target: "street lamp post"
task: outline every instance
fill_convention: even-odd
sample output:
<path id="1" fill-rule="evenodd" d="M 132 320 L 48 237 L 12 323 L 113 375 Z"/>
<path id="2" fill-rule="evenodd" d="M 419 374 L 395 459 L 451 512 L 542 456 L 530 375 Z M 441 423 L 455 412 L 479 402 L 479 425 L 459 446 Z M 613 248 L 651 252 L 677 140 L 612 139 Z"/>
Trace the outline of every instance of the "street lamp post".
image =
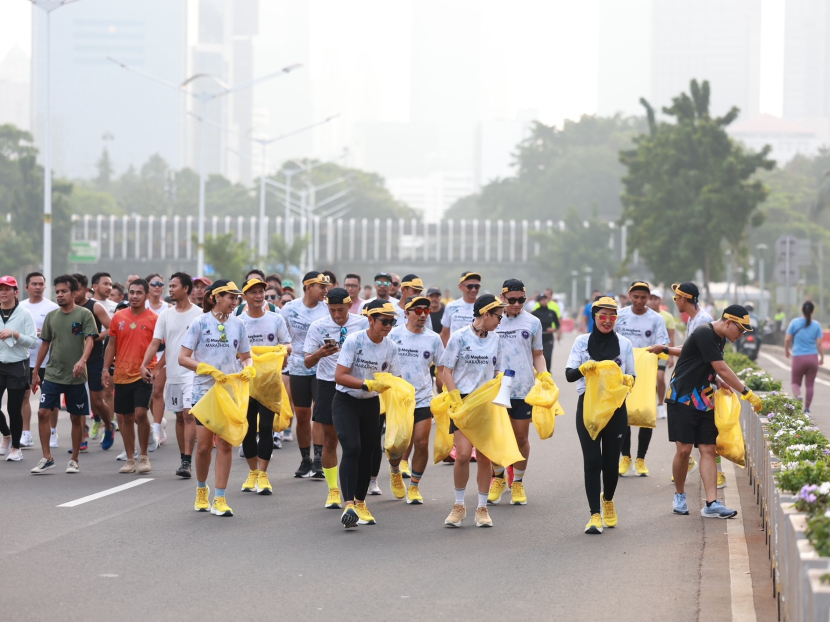
<path id="1" fill-rule="evenodd" d="M 585 270 L 586 274 L 585 281 L 585 298 L 590 300 L 591 291 L 592 269 L 591 267 L 586 267 Z"/>
<path id="2" fill-rule="evenodd" d="M 45 95 L 44 160 L 44 213 L 43 236 L 43 266 L 44 278 L 47 289 L 51 287 L 52 261 L 52 207 L 51 132 L 51 13 L 61 7 L 78 0 L 30 0 L 33 6 L 43 11 L 46 17 L 46 60 Z"/>
<path id="3" fill-rule="evenodd" d="M 766 318 L 768 313 L 768 309 L 766 300 L 765 281 L 765 266 L 763 252 L 768 249 L 767 244 L 756 244 L 756 248 L 758 252 L 759 270 L 759 291 L 760 297 L 759 306 L 759 310 L 762 320 Z"/>
<path id="4" fill-rule="evenodd" d="M 571 274 L 572 274 L 572 306 L 576 313 L 578 307 L 577 303 L 577 299 L 578 277 L 579 273 L 577 270 L 573 270 Z"/>
<path id="5" fill-rule="evenodd" d="M 247 82 L 232 86 L 228 85 L 218 78 L 208 74 L 194 74 L 178 85 L 156 77 L 134 68 L 111 57 L 107 59 L 125 69 L 173 89 L 186 92 L 200 103 L 200 114 L 202 119 L 206 119 L 206 113 L 207 103 L 215 99 L 252 87 L 257 84 L 300 68 L 303 64 L 295 64 L 287 66 L 278 71 Z M 204 275 L 204 242 L 205 220 L 205 184 L 206 180 L 205 159 L 205 123 L 202 123 L 200 129 L 200 164 L 198 232 L 197 275 Z M 188 89 L 190 83 L 201 78 L 207 78 L 218 84 L 221 90 L 215 93 L 206 91 L 195 92 Z"/>

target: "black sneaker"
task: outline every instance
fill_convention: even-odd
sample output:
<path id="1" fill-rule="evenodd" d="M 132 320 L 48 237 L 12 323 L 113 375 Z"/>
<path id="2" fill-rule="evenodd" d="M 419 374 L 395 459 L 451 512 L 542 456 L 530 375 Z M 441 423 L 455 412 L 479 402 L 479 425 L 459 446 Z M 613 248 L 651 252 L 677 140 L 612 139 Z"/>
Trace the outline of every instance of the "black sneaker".
<path id="1" fill-rule="evenodd" d="M 316 479 L 324 479 L 325 477 L 323 470 L 321 457 L 315 457 L 312 464 L 312 473 L 311 478 Z"/>
<path id="2" fill-rule="evenodd" d="M 175 474 L 183 478 L 187 479 L 191 478 L 191 463 L 187 461 L 182 461 L 180 467 L 176 470 Z"/>
<path id="3" fill-rule="evenodd" d="M 282 447 L 282 441 L 279 437 L 275 435 L 273 438 L 273 448 L 276 449 L 281 449 Z"/>
<path id="4" fill-rule="evenodd" d="M 294 476 L 296 478 L 310 478 L 313 468 L 311 459 L 303 459 L 301 462 L 300 467 L 295 471 Z"/>

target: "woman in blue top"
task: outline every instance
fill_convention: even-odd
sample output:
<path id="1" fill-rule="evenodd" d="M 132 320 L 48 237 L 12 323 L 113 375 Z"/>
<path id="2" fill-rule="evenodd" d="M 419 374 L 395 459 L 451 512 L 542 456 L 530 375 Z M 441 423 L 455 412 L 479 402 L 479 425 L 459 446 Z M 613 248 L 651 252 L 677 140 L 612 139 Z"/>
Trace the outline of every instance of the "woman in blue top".
<path id="1" fill-rule="evenodd" d="M 805 413 L 809 413 L 814 391 L 814 384 L 819 366 L 823 365 L 824 359 L 822 343 L 823 333 L 819 323 L 812 321 L 811 317 L 814 311 L 814 303 L 807 301 L 802 307 L 803 318 L 794 318 L 788 327 L 785 339 L 785 354 L 788 359 L 792 355 L 791 383 L 793 395 L 799 397 L 802 380 L 805 379 L 805 390 L 804 409 Z"/>

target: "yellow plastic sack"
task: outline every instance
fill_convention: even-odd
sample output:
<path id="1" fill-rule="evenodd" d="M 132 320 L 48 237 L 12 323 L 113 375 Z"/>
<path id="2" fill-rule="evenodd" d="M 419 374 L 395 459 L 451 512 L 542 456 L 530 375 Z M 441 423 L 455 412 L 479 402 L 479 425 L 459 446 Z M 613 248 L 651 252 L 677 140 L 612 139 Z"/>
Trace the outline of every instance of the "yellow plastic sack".
<path id="1" fill-rule="evenodd" d="M 647 348 L 634 348 L 634 356 L 636 375 L 636 381 L 626 400 L 629 425 L 648 428 L 655 428 L 657 417 L 657 403 L 656 388 L 658 365 L 658 355 L 648 352 Z"/>
<path id="2" fill-rule="evenodd" d="M 449 412 L 452 404 L 445 386 L 441 393 L 433 398 L 430 403 L 430 407 L 436 422 L 436 427 L 433 452 L 434 456 L 434 464 L 441 462 L 451 453 L 453 446 L 453 435 L 449 432 L 450 422 Z"/>
<path id="3" fill-rule="evenodd" d="M 205 427 L 218 436 L 232 445 L 237 446 L 241 444 L 248 430 L 247 413 L 249 394 L 249 381 L 244 380 L 237 373 L 227 375 L 227 381 L 221 384 L 215 383 L 190 411 Z"/>
<path id="4" fill-rule="evenodd" d="M 280 410 L 275 412 L 273 427 L 275 432 L 281 432 L 289 428 L 294 415 L 289 397 L 284 383 L 281 383 L 281 391 L 282 395 L 280 407 Z"/>
<path id="5" fill-rule="evenodd" d="M 506 408 L 492 404 L 500 389 L 503 373 L 469 394 L 458 409 L 449 413 L 449 417 L 476 449 L 496 464 L 506 467 L 524 459 L 519 450 Z"/>
<path id="6" fill-rule="evenodd" d="M 558 401 L 560 390 L 554 382 L 542 382 L 537 380 L 534 386 L 526 396 L 525 402 L 532 406 L 532 420 L 537 432 L 542 440 L 549 438 L 553 435 L 555 427 L 555 415 L 565 414 Z"/>
<path id="7" fill-rule="evenodd" d="M 251 351 L 253 365 L 257 372 L 250 385 L 250 396 L 274 413 L 279 413 L 283 399 L 282 378 L 283 364 L 287 351 L 284 345 L 276 346 L 252 346 Z"/>
<path id="8" fill-rule="evenodd" d="M 715 409 L 715 421 L 718 432 L 716 443 L 717 454 L 743 468 L 745 467 L 745 448 L 740 421 L 741 404 L 738 395 L 733 392 L 728 392 L 723 389 L 719 389 L 714 393 Z"/>
<path id="9" fill-rule="evenodd" d="M 623 376 L 621 368 L 613 361 L 598 361 L 595 373 L 589 374 L 586 378 L 586 388 L 583 405 L 583 417 L 584 425 L 594 441 L 618 408 L 622 406 L 630 389 L 623 384 Z"/>
<path id="10" fill-rule="evenodd" d="M 390 457 L 395 458 L 401 457 L 411 443 L 414 423 L 415 397 L 415 388 L 404 379 L 385 372 L 380 372 L 375 374 L 374 378 L 387 383 L 392 387 L 379 395 L 382 408 L 386 415 L 386 429 L 384 447 Z"/>

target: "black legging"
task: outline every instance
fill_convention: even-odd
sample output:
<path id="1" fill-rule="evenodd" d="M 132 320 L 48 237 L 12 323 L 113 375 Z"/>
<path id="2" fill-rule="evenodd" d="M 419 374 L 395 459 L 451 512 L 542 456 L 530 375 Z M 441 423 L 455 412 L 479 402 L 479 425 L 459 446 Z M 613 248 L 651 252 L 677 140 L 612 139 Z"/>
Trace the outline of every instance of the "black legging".
<path id="1" fill-rule="evenodd" d="M 639 427 L 637 458 L 644 459 L 646 455 L 653 433 L 653 429 L 651 428 Z M 628 427 L 623 440 L 621 454 L 630 457 L 631 455 L 631 427 Z"/>
<path id="2" fill-rule="evenodd" d="M 6 419 L 1 410 L 0 413 L 0 432 L 4 437 L 11 435 L 11 443 L 13 448 L 19 449 L 23 425 L 22 412 L 22 406 L 27 388 L 24 379 L 9 376 L 4 373 L 0 373 L 0 401 L 4 392 L 8 391 L 8 398 L 7 409 L 9 417 L 9 424 L 7 424 Z M 22 388 L 10 388 L 19 386 L 23 384 Z"/>
<path id="3" fill-rule="evenodd" d="M 372 466 L 371 477 L 377 477 L 379 473 L 383 456 L 385 452 L 381 440 L 385 429 L 386 415 L 384 414 L 379 416 L 378 431 L 378 439 L 372 457 Z"/>
<path id="4" fill-rule="evenodd" d="M 554 348 L 554 341 L 552 337 L 549 339 L 545 339 L 543 336 L 542 345 L 543 356 L 546 362 L 546 369 L 549 371 L 551 368 L 553 348 Z"/>
<path id="5" fill-rule="evenodd" d="M 250 396 L 247 413 L 248 430 L 242 444 L 243 454 L 246 459 L 257 457 L 262 460 L 270 461 L 273 450 L 273 425 L 274 413 Z M 257 442 L 257 418 L 259 414 L 259 439 Z"/>
<path id="6" fill-rule="evenodd" d="M 618 472 L 621 443 L 628 422 L 627 411 L 625 403 L 617 410 L 594 441 L 584 425 L 583 414 L 584 394 L 579 396 L 576 414 L 576 426 L 583 453 L 585 487 L 591 514 L 600 513 L 601 480 L 605 498 L 608 502 L 613 499 L 619 476 Z"/>
<path id="7" fill-rule="evenodd" d="M 378 421 L 380 409 L 380 402 L 378 397 L 359 399 L 337 390 L 332 403 L 332 419 L 342 450 L 342 455 L 339 467 L 339 477 L 344 501 L 364 500 L 369 486 L 373 454 L 379 442 L 379 430 Z"/>

